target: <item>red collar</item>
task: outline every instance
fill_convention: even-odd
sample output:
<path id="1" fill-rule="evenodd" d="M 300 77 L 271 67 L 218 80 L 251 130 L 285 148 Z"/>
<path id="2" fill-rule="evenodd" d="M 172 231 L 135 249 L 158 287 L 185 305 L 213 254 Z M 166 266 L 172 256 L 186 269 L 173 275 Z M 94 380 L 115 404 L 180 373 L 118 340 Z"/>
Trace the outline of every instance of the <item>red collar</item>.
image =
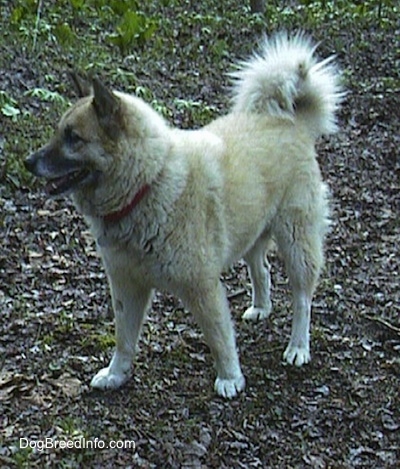
<path id="1" fill-rule="evenodd" d="M 137 192 L 131 202 L 127 205 L 121 209 L 117 211 L 108 213 L 102 217 L 104 221 L 108 222 L 112 222 L 114 223 L 119 221 L 129 214 L 140 202 L 149 190 L 150 186 L 146 184 Z"/>

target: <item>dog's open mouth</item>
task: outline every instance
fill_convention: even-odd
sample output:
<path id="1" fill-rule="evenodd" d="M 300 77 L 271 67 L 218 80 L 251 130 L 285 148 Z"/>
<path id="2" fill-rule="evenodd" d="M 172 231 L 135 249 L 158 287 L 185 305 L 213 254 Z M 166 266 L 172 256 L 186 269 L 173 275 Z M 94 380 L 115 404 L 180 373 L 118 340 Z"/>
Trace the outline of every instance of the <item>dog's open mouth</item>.
<path id="1" fill-rule="evenodd" d="M 51 179 L 46 185 L 46 190 L 48 194 L 53 196 L 67 193 L 72 191 L 87 184 L 94 182 L 97 176 L 97 173 L 86 168 L 73 171 L 65 175 L 55 178 Z"/>

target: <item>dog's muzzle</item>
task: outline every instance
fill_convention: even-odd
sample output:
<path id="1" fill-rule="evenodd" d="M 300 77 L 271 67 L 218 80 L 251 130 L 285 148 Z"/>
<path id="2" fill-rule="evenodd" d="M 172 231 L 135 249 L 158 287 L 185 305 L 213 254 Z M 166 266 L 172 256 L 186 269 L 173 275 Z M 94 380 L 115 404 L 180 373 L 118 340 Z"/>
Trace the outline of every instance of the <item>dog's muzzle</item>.
<path id="1" fill-rule="evenodd" d="M 50 195 L 58 195 L 70 193 L 85 186 L 95 184 L 99 178 L 100 172 L 93 169 L 83 162 L 64 158 L 53 155 L 51 149 L 46 147 L 28 156 L 24 162 L 26 169 L 31 173 L 37 177 L 47 179 L 46 192 Z"/>

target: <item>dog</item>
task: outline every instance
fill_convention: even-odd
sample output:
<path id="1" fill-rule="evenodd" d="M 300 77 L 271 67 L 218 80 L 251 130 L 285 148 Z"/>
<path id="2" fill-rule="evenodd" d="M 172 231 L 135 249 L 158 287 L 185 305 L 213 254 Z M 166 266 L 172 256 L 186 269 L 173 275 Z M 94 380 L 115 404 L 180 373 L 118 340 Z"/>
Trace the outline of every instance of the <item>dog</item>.
<path id="1" fill-rule="evenodd" d="M 232 105 L 228 113 L 198 130 L 183 130 L 171 127 L 160 115 L 141 99 L 121 92 L 109 90 L 97 77 L 90 80 L 75 75 L 74 82 L 80 98 L 62 117 L 51 141 L 25 160 L 26 167 L 33 174 L 48 180 L 47 190 L 50 195 L 71 194 L 77 210 L 83 214 L 96 241 L 110 284 L 116 331 L 116 348 L 109 365 L 94 376 L 90 386 L 101 389 L 117 389 L 129 379 L 140 331 L 155 288 L 169 291 L 181 298 L 184 304 L 195 316 L 215 361 L 216 372 L 215 391 L 219 395 L 230 399 L 245 388 L 245 380 L 240 366 L 228 303 L 220 279 L 220 272 L 242 257 L 247 264 L 252 284 L 252 303 L 243 316 L 244 320 L 257 321 L 267 318 L 271 312 L 269 265 L 266 256 L 270 241 L 274 241 L 284 261 L 293 294 L 293 316 L 291 336 L 283 360 L 298 367 L 310 361 L 310 320 L 312 299 L 323 262 L 323 244 L 329 221 L 328 188 L 322 180 L 315 149 L 316 138 L 337 130 L 336 112 L 343 96 L 339 72 L 332 57 L 318 62 L 312 40 L 302 32 L 292 35 L 281 33 L 265 40 L 260 52 L 238 65 L 232 73 Z"/>

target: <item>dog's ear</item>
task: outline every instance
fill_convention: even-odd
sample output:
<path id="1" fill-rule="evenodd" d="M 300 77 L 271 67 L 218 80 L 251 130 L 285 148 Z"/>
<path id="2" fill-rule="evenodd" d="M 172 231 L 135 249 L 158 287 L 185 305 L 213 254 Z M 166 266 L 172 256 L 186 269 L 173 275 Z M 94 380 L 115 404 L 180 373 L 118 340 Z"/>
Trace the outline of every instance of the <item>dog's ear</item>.
<path id="1" fill-rule="evenodd" d="M 93 86 L 91 82 L 85 77 L 76 73 L 75 71 L 69 70 L 68 74 L 71 80 L 75 90 L 79 98 L 81 98 L 92 95 L 93 93 Z"/>
<path id="2" fill-rule="evenodd" d="M 93 103 L 97 116 L 102 119 L 114 116 L 120 107 L 120 101 L 98 78 L 94 78 L 93 81 L 94 98 Z"/>
<path id="3" fill-rule="evenodd" d="M 93 89 L 94 93 L 93 106 L 100 124 L 110 137 L 114 139 L 117 137 L 120 127 L 119 111 L 121 106 L 121 100 L 106 87 L 98 78 L 93 78 Z"/>

